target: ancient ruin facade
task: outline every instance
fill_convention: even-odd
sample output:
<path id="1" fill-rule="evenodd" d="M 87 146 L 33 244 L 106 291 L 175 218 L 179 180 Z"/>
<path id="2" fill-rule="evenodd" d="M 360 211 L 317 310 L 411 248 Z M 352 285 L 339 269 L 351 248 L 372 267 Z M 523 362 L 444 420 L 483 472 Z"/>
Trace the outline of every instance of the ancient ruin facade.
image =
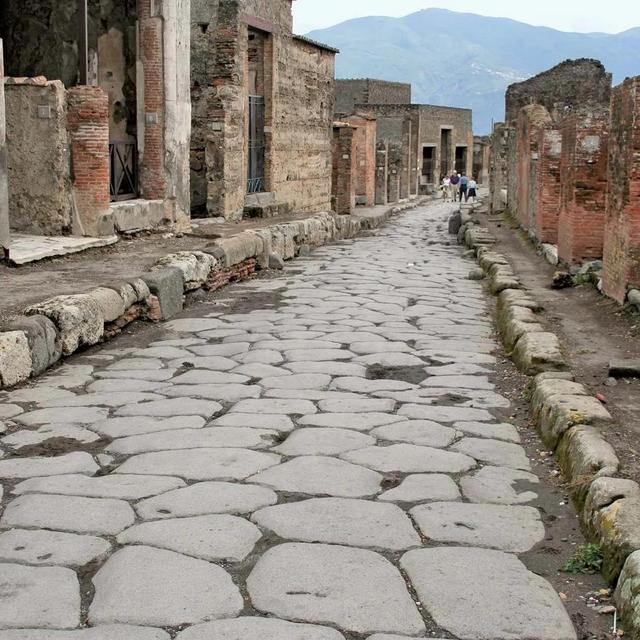
<path id="1" fill-rule="evenodd" d="M 8 182 L 7 163 L 6 140 L 5 113 L 4 82 L 1 80 L 4 76 L 3 59 L 3 43 L 0 38 L 0 259 L 9 257 L 10 245 L 9 210 L 8 195 Z"/>
<path id="2" fill-rule="evenodd" d="M 69 0 L 6 0 L 0 10 L 0 35 L 5 41 L 6 115 L 10 227 L 22 233 L 101 236 L 132 229 L 170 225 L 180 230 L 189 226 L 189 163 L 190 108 L 189 89 L 189 0 L 160 3 L 149 0 L 128 0 L 116 3 Z"/>
<path id="3" fill-rule="evenodd" d="M 191 36 L 192 45 L 191 95 L 193 107 L 191 155 L 191 203 L 194 214 L 200 216 L 220 216 L 234 221 L 245 215 L 272 215 L 289 211 L 312 212 L 329 210 L 331 202 L 333 88 L 336 50 L 292 34 L 291 0 L 192 0 Z"/>

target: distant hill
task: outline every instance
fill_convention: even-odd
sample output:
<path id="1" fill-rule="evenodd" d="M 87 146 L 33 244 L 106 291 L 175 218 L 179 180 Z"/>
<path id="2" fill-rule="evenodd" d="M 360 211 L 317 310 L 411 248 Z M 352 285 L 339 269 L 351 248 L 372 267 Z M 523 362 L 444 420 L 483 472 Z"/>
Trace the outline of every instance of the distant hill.
<path id="1" fill-rule="evenodd" d="M 504 94 L 507 86 L 545 70 L 568 58 L 598 58 L 612 74 L 616 83 L 629 76 L 640 75 L 640 27 L 615 35 L 599 33 L 584 34 L 563 32 L 543 27 L 536 27 L 508 19 L 492 18 L 440 9 L 426 9 L 402 18 L 368 17 L 351 20 L 326 29 L 312 31 L 308 36 L 341 49 L 337 64 L 337 77 L 342 78 L 372 77 L 413 83 L 413 102 L 473 108 L 475 133 L 490 133 L 492 120 L 501 121 L 504 117 Z"/>

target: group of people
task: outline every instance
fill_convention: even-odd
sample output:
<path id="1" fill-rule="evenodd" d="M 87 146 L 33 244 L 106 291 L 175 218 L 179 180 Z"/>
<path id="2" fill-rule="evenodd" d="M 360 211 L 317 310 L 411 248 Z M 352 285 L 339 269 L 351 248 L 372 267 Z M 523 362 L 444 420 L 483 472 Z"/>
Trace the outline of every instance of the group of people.
<path id="1" fill-rule="evenodd" d="M 472 176 L 470 179 L 465 173 L 461 174 L 456 171 L 450 176 L 445 176 L 442 180 L 441 189 L 443 193 L 443 198 L 445 202 L 451 201 L 454 202 L 460 201 L 469 202 L 467 201 L 475 202 L 477 195 L 477 183 Z"/>

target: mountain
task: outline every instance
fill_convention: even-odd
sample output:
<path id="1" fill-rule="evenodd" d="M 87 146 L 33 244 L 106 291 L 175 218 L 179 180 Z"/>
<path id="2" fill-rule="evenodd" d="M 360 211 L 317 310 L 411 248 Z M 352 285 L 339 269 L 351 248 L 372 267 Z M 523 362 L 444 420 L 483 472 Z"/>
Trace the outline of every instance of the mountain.
<path id="1" fill-rule="evenodd" d="M 307 36 L 338 48 L 341 52 L 337 60 L 337 78 L 371 77 L 412 83 L 414 102 L 470 108 L 474 109 L 474 127 L 477 134 L 490 133 L 492 121 L 504 120 L 504 93 L 509 84 L 526 79 L 569 58 L 595 58 L 601 60 L 614 77 L 616 83 L 629 76 L 640 75 L 640 58 L 637 53 L 640 42 L 640 27 L 615 35 L 600 33 L 567 33 L 544 27 L 536 27 L 508 19 L 486 17 L 440 9 L 425 9 L 402 18 L 367 17 L 350 20 L 332 27 L 311 32 Z"/>

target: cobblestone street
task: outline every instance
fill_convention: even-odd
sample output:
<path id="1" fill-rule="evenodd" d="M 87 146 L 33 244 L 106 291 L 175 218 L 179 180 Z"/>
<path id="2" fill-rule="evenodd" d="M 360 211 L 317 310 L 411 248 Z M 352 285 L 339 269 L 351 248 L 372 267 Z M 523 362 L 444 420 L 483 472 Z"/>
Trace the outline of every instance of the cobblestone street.
<path id="1" fill-rule="evenodd" d="M 0 627 L 0 640 L 402 640 L 411 637 L 471 640 L 575 640 L 577 634 L 556 590 L 518 558 L 545 540 L 545 527 L 537 503 L 537 483 L 517 427 L 507 423 L 511 403 L 495 389 L 497 343 L 482 282 L 468 278 L 475 265 L 447 233 L 447 220 L 456 205 L 435 203 L 394 218 L 386 227 L 359 239 L 321 248 L 308 257 L 288 263 L 283 274 L 231 286 L 220 294 L 241 308 L 225 314 L 224 300 L 196 305 L 171 322 L 139 333 L 148 337 L 134 346 L 130 337 L 75 357 L 31 386 L 0 394 Z"/>

